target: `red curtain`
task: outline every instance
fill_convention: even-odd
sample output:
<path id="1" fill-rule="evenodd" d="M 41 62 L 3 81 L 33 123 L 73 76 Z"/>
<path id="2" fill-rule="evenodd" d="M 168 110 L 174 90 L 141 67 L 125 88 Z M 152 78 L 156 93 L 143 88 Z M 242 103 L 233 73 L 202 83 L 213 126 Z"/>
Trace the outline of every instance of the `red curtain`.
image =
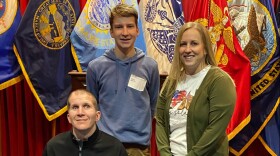
<path id="1" fill-rule="evenodd" d="M 35 156 L 42 155 L 42 151 L 44 147 L 46 142 L 54 135 L 67 130 L 70 128 L 65 114 L 55 120 L 50 122 L 47 120 L 27 84 L 24 80 L 15 85 L 8 88 L 0 91 L 0 98 L 1 106 L 0 104 L 1 124 L 1 134 L 2 156 Z"/>

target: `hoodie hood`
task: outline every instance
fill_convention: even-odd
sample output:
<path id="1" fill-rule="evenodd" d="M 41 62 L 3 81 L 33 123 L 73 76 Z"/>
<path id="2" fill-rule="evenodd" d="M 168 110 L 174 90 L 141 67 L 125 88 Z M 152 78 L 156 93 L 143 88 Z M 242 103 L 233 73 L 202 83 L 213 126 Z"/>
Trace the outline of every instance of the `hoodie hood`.
<path id="1" fill-rule="evenodd" d="M 145 56 L 144 52 L 141 49 L 135 48 L 136 53 L 137 54 L 132 57 L 124 60 L 119 60 L 121 59 L 117 58 L 114 52 L 114 51 L 113 47 L 112 49 L 108 50 L 105 51 L 104 56 L 112 60 L 122 63 L 132 63 Z"/>
<path id="2" fill-rule="evenodd" d="M 113 48 L 109 50 L 107 50 L 105 51 L 104 56 L 111 60 L 115 61 L 116 69 L 115 76 L 116 80 L 115 87 L 115 94 L 119 93 L 118 92 L 119 76 L 124 76 L 125 82 L 123 85 L 124 85 L 125 91 L 125 93 L 128 85 L 128 83 L 131 73 L 131 68 L 132 64 L 145 56 L 144 52 L 140 49 L 136 48 L 135 49 L 136 54 L 132 57 L 124 60 L 122 60 L 116 57 L 115 53 Z M 120 66 L 128 66 L 125 71 L 121 70 L 120 72 Z"/>

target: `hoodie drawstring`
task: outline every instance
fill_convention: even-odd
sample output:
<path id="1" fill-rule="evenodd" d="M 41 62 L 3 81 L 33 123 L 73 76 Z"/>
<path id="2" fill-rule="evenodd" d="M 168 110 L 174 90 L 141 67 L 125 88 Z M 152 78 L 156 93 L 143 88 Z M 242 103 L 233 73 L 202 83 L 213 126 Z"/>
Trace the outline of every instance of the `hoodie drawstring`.
<path id="1" fill-rule="evenodd" d="M 131 64 L 131 59 L 130 57 L 129 64 L 129 68 L 128 72 L 126 76 L 126 81 L 125 92 L 126 92 L 129 81 L 131 73 L 131 66 L 132 62 Z"/>
<path id="2" fill-rule="evenodd" d="M 119 76 L 118 72 L 119 74 L 119 66 L 120 66 L 118 61 L 116 61 L 116 67 L 117 65 L 116 70 L 116 77 L 115 90 L 115 94 L 117 94 L 118 86 Z"/>
<path id="3" fill-rule="evenodd" d="M 128 69 L 129 68 L 126 73 L 125 78 L 125 85 L 126 83 L 125 88 L 125 92 L 126 92 L 130 77 L 131 73 L 132 62 L 130 57 L 129 61 L 129 65 Z M 115 90 L 115 94 L 117 94 L 118 90 L 119 73 L 120 64 L 117 60 L 116 62 L 116 67 L 117 65 L 116 70 L 116 77 Z"/>

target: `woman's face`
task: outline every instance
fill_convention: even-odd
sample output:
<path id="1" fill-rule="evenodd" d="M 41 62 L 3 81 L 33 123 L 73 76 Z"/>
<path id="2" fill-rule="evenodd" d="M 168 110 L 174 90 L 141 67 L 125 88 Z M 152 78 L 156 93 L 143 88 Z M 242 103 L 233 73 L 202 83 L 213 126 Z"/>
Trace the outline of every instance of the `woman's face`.
<path id="1" fill-rule="evenodd" d="M 205 61 L 206 53 L 202 39 L 200 34 L 198 30 L 194 28 L 190 28 L 184 32 L 181 39 L 179 51 L 180 55 L 180 60 L 183 64 L 186 71 L 186 74 L 192 75 L 197 73 L 203 69 L 206 65 Z"/>

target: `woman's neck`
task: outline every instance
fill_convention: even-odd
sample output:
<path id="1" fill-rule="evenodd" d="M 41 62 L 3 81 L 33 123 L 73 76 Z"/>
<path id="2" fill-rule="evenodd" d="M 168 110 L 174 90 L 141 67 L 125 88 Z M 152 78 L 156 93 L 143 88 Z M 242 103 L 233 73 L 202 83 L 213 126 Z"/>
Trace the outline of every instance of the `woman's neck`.
<path id="1" fill-rule="evenodd" d="M 198 65 L 195 69 L 191 69 L 187 67 L 185 67 L 185 74 L 190 75 L 194 75 L 198 73 L 206 67 L 208 65 L 206 63 L 202 63 Z"/>

